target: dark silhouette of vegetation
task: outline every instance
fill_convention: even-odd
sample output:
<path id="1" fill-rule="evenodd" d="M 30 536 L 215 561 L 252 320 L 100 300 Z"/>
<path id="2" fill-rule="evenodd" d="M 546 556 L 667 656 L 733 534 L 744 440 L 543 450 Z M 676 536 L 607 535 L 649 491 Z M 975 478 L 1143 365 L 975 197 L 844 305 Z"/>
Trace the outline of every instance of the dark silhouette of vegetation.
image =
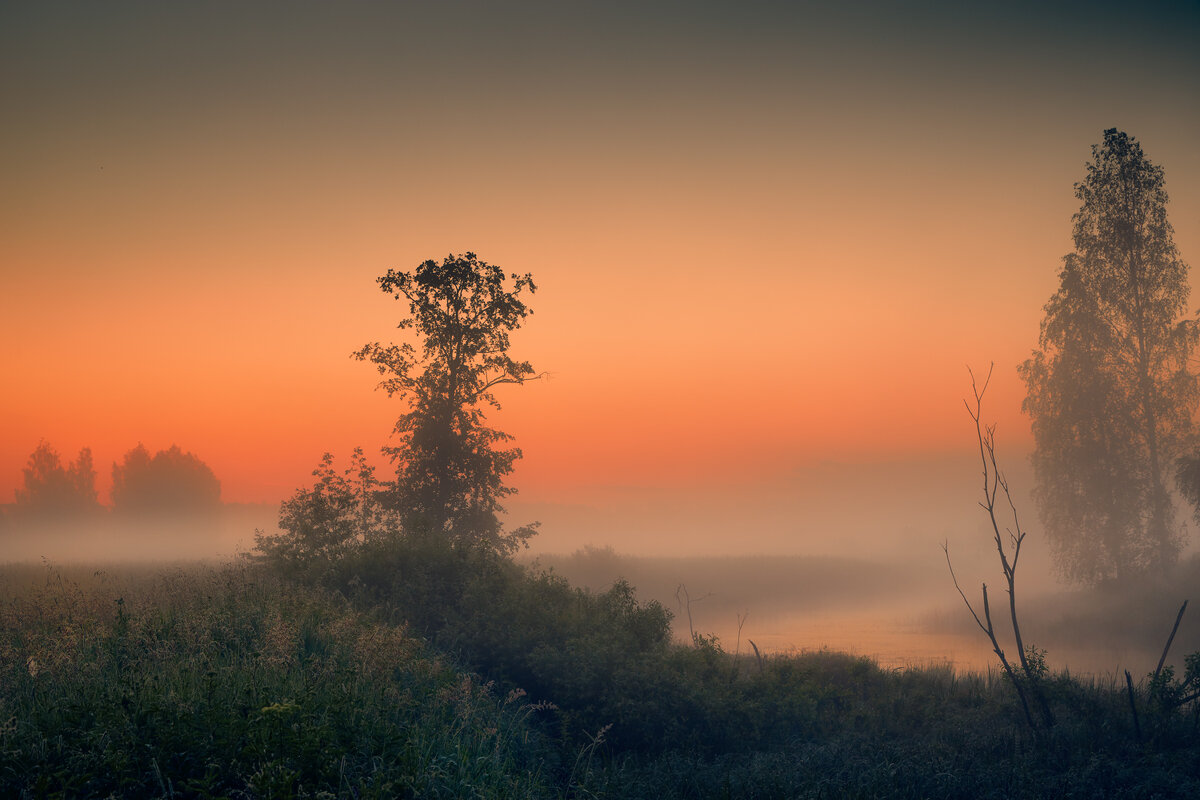
<path id="1" fill-rule="evenodd" d="M 536 377 L 530 364 L 511 359 L 509 334 L 531 313 L 520 296 L 536 290 L 530 275 L 512 275 L 511 289 L 502 270 L 470 254 L 422 263 L 413 273 L 389 272 L 377 280 L 385 292 L 408 299 L 410 315 L 401 320 L 398 328 L 414 330 L 421 338 L 420 354 L 414 345 L 367 344 L 353 356 L 375 364 L 384 379 L 378 386 L 409 404 L 393 429 L 400 443 L 383 449 L 397 469 L 394 480 L 380 480 L 360 449 L 354 450 L 350 466 L 341 474 L 333 467 L 333 456 L 327 453 L 313 474 L 317 482 L 281 504 L 280 535 L 255 534 L 260 557 L 287 575 L 320 581 L 345 572 L 347 564 L 359 565 L 364 551 L 383 556 L 426 549 L 476 550 L 498 557 L 509 556 L 535 532 L 536 523 L 505 532 L 500 522 L 501 500 L 516 491 L 503 483 L 520 454 L 520 449 L 499 447 L 512 437 L 487 427 L 483 407 L 500 408 L 493 389 L 501 384 L 519 384 Z"/>
<path id="2" fill-rule="evenodd" d="M 530 275 L 511 275 L 511 288 L 502 269 L 482 261 L 470 252 L 441 261 L 426 260 L 412 272 L 389 271 L 377 280 L 382 291 L 408 301 L 409 313 L 397 327 L 415 331 L 421 339 L 420 352 L 411 344 L 366 344 L 353 357 L 373 363 L 384 378 L 378 386 L 409 404 L 393 430 L 400 443 L 386 449 L 396 467 L 396 480 L 384 488 L 384 505 L 400 514 L 406 528 L 437 532 L 457 543 L 511 553 L 535 532 L 532 525 L 504 532 L 498 517 L 503 499 L 516 491 L 503 483 L 521 454 L 518 448 L 504 446 L 512 437 L 486 425 L 484 407 L 500 408 L 493 390 L 501 384 L 520 384 L 535 377 L 531 364 L 510 357 L 510 335 L 531 313 L 521 296 L 537 290 Z"/>
<path id="3" fill-rule="evenodd" d="M 735 658 L 707 637 L 700 646 L 672 644 L 666 637 L 666 610 L 639 604 L 626 584 L 593 594 L 478 549 L 453 548 L 444 538 L 430 537 L 393 552 L 387 564 L 367 554 L 337 578 L 350 596 L 283 580 L 243 563 L 220 568 L 121 573 L 6 567 L 0 575 L 0 735 L 0 796 L 340 796 L 696 798 L 741 797 L 1195 797 L 1200 790 L 1200 741 L 1195 714 L 1158 707 L 1146 688 L 1133 688 L 1142 713 L 1141 736 L 1134 732 L 1126 685 L 1048 676 L 1047 695 L 1061 721 L 1051 730 L 1031 737 L 1004 675 L 959 675 L 949 668 L 882 670 L 868 659 L 830 652 Z"/>
<path id="4" fill-rule="evenodd" d="M 23 486 L 17 489 L 14 510 L 18 515 L 43 517 L 81 514 L 100 510 L 95 483 L 96 474 L 90 448 L 83 448 L 75 460 L 64 467 L 58 452 L 43 440 L 30 456 L 27 465 L 23 470 Z"/>
<path id="5" fill-rule="evenodd" d="M 1010 560 L 997 516 L 1000 489 L 1012 504 L 995 460 L 994 431 L 981 425 L 978 390 L 975 411 L 988 509 L 1008 586 L 1021 666 L 1008 661 L 996 638 L 985 591 L 985 627 L 1007 671 L 1002 678 L 956 675 L 952 669 L 883 671 L 868 659 L 828 652 L 789 656 L 740 653 L 740 637 L 733 654 L 689 623 L 690 642 L 673 641 L 671 613 L 657 601 L 643 602 L 624 579 L 594 591 L 574 587 L 552 571 L 516 563 L 510 556 L 528 532 L 502 533 L 497 517 L 516 450 L 497 449 L 508 438 L 484 427 L 479 404 L 494 404 L 493 386 L 532 379 L 534 370 L 507 357 L 508 337 L 528 311 L 515 295 L 533 284 L 526 275 L 509 293 L 502 273 L 469 255 L 425 264 L 413 275 L 388 274 L 379 283 L 409 300 L 412 316 L 401 323 L 426 337 L 420 360 L 413 346 L 368 345 L 356 355 L 379 366 L 385 388 L 410 403 L 396 428 L 402 443 L 388 450 L 396 465 L 395 480 L 380 480 L 359 449 L 343 471 L 326 454 L 309 489 L 302 489 L 280 508 L 281 537 L 258 536 L 259 564 L 329 603 L 345 603 L 388 631 L 409 631 L 470 675 L 462 684 L 505 696 L 501 716 L 460 712 L 457 764 L 473 759 L 488 767 L 453 784 L 435 783 L 430 790 L 481 796 L 649 797 L 784 796 L 1062 796 L 1068 791 L 1094 796 L 1122 794 L 1147 784 L 1147 769 L 1162 796 L 1184 796 L 1200 787 L 1191 768 L 1200 763 L 1193 725 L 1177 707 L 1158 715 L 1153 767 L 1146 767 L 1140 733 L 1133 735 L 1126 688 L 1089 686 L 1048 672 L 1042 651 L 1024 647 L 1017 624 L 1014 577 L 1023 532 L 1017 524 Z M 287 714 L 292 727 L 279 726 L 280 748 L 254 751 L 276 769 L 275 792 L 331 791 L 330 757 L 321 756 L 308 771 L 288 755 L 345 724 L 327 699 L 363 682 L 325 682 L 309 677 L 312 692 L 262 705 L 262 715 Z M 418 701 L 431 711 L 376 742 L 333 737 L 333 752 L 352 746 L 353 778 L 337 778 L 336 792 L 382 795 L 371 770 L 390 770 L 392 751 L 427 753 L 425 725 L 453 691 Z M 302 650 L 336 673 L 331 641 L 302 630 Z M 523 785 L 512 782 L 510 741 L 531 742 Z M 273 622 L 261 620 L 240 636 L 282 642 Z M 373 681 L 409 682 L 403 665 Z M 416 765 L 442 779 L 445 773 L 427 758 Z M 686 588 L 679 588 L 681 610 L 691 611 Z M 1097 759 L 1119 771 L 1096 774 Z M 472 327 L 490 318 L 491 331 Z"/>
<path id="6" fill-rule="evenodd" d="M 180 571 L 66 576 L 52 568 L 41 574 L 6 573 L 0 610 L 0 736 L 0 797 L 549 797 L 545 766 L 555 764 L 556 751 L 530 719 L 539 710 L 462 671 L 401 628 L 379 622 L 320 589 L 284 583 L 241 565 Z"/>
<path id="7" fill-rule="evenodd" d="M 220 508 L 220 483 L 210 468 L 194 454 L 182 451 L 176 444 L 151 456 L 148 450 L 140 443 L 137 447 L 127 452 L 120 463 L 114 463 L 112 471 L 113 482 L 111 496 L 114 512 L 193 512 Z"/>
<path id="8" fill-rule="evenodd" d="M 333 466 L 333 455 L 326 453 L 313 475 L 317 480 L 311 488 L 301 490 L 280 505 L 279 528 L 286 533 L 275 537 L 256 532 L 256 548 L 264 559 L 289 577 L 318 582 L 333 574 L 344 561 L 369 542 L 402 538 L 400 521 L 397 514 L 384 507 L 382 499 L 386 488 L 375 478 L 373 467 L 367 463 L 361 447 L 353 451 L 350 467 L 340 474 Z"/>
<path id="9" fill-rule="evenodd" d="M 998 465 L 995 442 L 995 427 L 982 424 L 982 401 L 992 375 L 992 369 L 980 388 L 971 372 L 974 400 L 965 404 L 975 426 L 982 468 L 982 499 L 979 504 L 988 514 L 993 541 L 1006 583 L 1011 625 L 1019 660 L 1019 671 L 1001 646 L 991 612 L 987 583 L 982 584 L 982 615 L 966 596 L 955 574 L 947 543 L 942 545 L 954 585 L 976 624 L 987 636 L 1018 699 L 1026 725 L 1044 742 L 1058 721 L 1052 703 L 1052 695 L 1067 688 L 1064 678 L 1053 678 L 1046 660 L 1046 651 L 1024 643 L 1016 601 L 1016 574 L 1022 547 L 1027 535 L 1021 524 L 1008 482 Z M 1177 681 L 1173 667 L 1165 663 L 1187 605 L 1186 599 L 1179 611 L 1155 670 L 1148 675 L 1145 693 L 1154 716 L 1150 719 L 1155 735 L 1177 723 L 1176 710 L 1200 700 L 1200 651 L 1187 656 L 1185 675 Z M 1131 672 L 1125 669 L 1125 686 L 1135 742 L 1143 742 L 1143 725 L 1138 710 L 1139 691 L 1135 688 Z M 998 514 L 1001 504 L 1007 507 L 1011 526 L 1002 526 Z M 1193 731 L 1200 725 L 1200 707 L 1193 707 Z M 1083 709 L 1068 703 L 1068 711 L 1076 715 Z M 1034 717 L 1031 704 L 1036 706 L 1038 721 Z"/>
<path id="10" fill-rule="evenodd" d="M 1074 187 L 1082 206 L 1073 221 L 1074 252 L 1064 257 L 1059 288 L 1047 305 L 1036 352 L 1019 368 L 1029 391 L 1022 407 L 1032 417 L 1037 506 L 1061 574 L 1072 581 L 1091 583 L 1153 568 L 1162 570 L 1176 561 L 1183 543 L 1169 491 L 1170 469 L 1193 434 L 1192 421 L 1200 396 L 1196 378 L 1187 365 L 1200 334 L 1195 320 L 1179 321 L 1188 297 L 1187 266 L 1180 258 L 1167 217 L 1163 169 L 1148 161 L 1136 139 L 1110 128 L 1101 145 L 1094 146 L 1086 177 Z"/>
<path id="11" fill-rule="evenodd" d="M 565 731 L 582 745 L 584 732 L 595 733 L 608 724 L 625 741 L 653 749 L 664 725 L 674 728 L 674 721 L 646 719 L 630 701 L 646 683 L 663 684 L 660 690 L 669 694 L 670 671 L 660 671 L 671 650 L 671 614 L 657 602 L 638 603 L 631 586 L 620 581 L 598 594 L 577 589 L 552 573 L 525 567 L 485 549 L 456 547 L 439 536 L 397 541 L 375 540 L 341 564 L 329 584 L 366 606 L 384 610 L 392 620 L 402 621 L 440 647 L 456 654 L 463 663 L 510 687 L 525 691 L 535 701 L 552 702 L 560 708 Z"/>
<path id="12" fill-rule="evenodd" d="M 1186 599 L 1180 607 L 1173 626 L 1155 670 L 1150 676 L 1149 693 L 1152 699 L 1160 709 L 1169 711 L 1200 700 L 1200 650 L 1185 657 L 1185 673 L 1181 679 L 1176 679 L 1174 667 L 1165 663 L 1188 605 Z"/>

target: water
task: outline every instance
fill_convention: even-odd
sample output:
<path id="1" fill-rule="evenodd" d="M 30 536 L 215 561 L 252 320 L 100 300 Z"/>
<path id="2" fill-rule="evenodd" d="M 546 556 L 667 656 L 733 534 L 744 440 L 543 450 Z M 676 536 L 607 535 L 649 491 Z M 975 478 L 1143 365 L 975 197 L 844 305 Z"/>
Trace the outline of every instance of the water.
<path id="1" fill-rule="evenodd" d="M 884 608 L 850 612 L 785 612 L 747 617 L 739 633 L 736 622 L 703 629 L 717 635 L 723 647 L 730 652 L 751 653 L 751 639 L 762 653 L 792 654 L 826 649 L 869 657 L 887 670 L 911 667 L 948 666 L 960 672 L 983 672 L 1000 668 L 1000 662 L 984 632 L 976 628 L 964 606 L 935 609 L 923 614 L 890 615 Z M 1069 670 L 1073 675 L 1085 675 L 1103 679 L 1130 670 L 1136 678 L 1154 669 L 1160 652 L 1154 648 L 1107 643 L 1091 646 L 1044 637 L 1025 637 L 1047 651 L 1047 662 L 1053 671 Z M 1007 629 L 999 636 L 1001 646 L 1013 664 L 1018 659 L 1011 634 Z M 687 641 L 686 619 L 675 627 L 680 641 Z M 948 618 L 956 610 L 962 614 L 958 625 Z M 1174 660 L 1183 657 L 1173 649 Z"/>

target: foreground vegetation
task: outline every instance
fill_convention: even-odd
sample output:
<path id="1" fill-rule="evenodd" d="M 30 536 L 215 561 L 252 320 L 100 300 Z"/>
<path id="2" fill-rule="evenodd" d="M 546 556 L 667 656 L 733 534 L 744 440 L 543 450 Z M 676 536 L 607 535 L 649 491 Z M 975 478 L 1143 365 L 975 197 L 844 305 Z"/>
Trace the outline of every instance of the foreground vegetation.
<path id="1" fill-rule="evenodd" d="M 4 568 L 0 651 L 0 796 L 477 797 L 1190 797 L 1200 795 L 1200 720 L 1194 703 L 1171 711 L 1139 689 L 1135 725 L 1125 687 L 1052 676 L 1045 681 L 1059 724 L 1049 731 L 1030 731 L 1000 673 L 961 676 L 949 668 L 883 670 L 867 659 L 826 652 L 787 656 L 732 656 L 704 635 L 685 646 L 671 641 L 669 613 L 656 603 L 641 604 L 623 582 L 601 593 L 577 590 L 557 576 L 492 556 L 425 541 L 364 550 L 302 583 L 253 564 L 105 571 L 18 567 Z"/>
<path id="2" fill-rule="evenodd" d="M 0 796 L 131 797 L 302 797 L 324 793 L 360 797 L 542 796 L 547 790 L 542 766 L 553 753 L 527 719 L 537 710 L 450 666 L 402 629 L 373 621 L 326 592 L 286 585 L 244 565 L 226 567 L 67 577 L 52 568 L 35 583 L 26 569 L 5 569 L 5 600 L 0 630 Z"/>

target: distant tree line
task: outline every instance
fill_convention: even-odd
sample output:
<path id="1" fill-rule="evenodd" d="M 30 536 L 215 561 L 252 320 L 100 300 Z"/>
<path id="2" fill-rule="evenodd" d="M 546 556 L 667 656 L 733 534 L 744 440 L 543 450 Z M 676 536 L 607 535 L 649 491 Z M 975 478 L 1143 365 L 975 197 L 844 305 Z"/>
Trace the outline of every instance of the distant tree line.
<path id="1" fill-rule="evenodd" d="M 43 440 L 30 456 L 27 464 L 23 471 L 23 486 L 16 491 L 15 506 L 18 510 L 41 513 L 83 513 L 98 510 L 100 506 L 95 485 L 96 473 L 90 448 L 83 448 L 75 460 L 64 466 L 58 452 Z"/>
<path id="2" fill-rule="evenodd" d="M 152 455 L 140 442 L 137 447 L 126 453 L 121 463 L 113 465 L 111 497 L 114 511 L 202 510 L 220 506 L 220 483 L 210 468 L 194 454 L 183 451 L 176 445 Z"/>
<path id="3" fill-rule="evenodd" d="M 153 455 L 140 443 L 112 466 L 111 510 L 116 513 L 201 511 L 219 507 L 221 503 L 220 483 L 211 469 L 197 456 L 174 445 Z M 87 515 L 104 511 L 95 485 L 96 473 L 91 448 L 82 448 L 75 460 L 67 463 L 47 441 L 41 441 L 29 458 L 23 472 L 23 484 L 16 492 L 13 510 L 17 516 L 50 517 Z"/>

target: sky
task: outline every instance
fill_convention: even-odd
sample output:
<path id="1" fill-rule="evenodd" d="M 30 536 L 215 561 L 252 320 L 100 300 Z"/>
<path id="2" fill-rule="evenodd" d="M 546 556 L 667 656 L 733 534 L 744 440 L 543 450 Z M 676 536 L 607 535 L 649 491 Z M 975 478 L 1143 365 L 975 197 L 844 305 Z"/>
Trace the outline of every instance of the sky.
<path id="1" fill-rule="evenodd" d="M 43 438 L 68 458 L 91 446 L 106 499 L 112 462 L 141 442 L 153 451 L 177 444 L 214 468 L 227 501 L 276 503 L 307 482 L 322 453 L 383 446 L 400 409 L 349 354 L 369 341 L 400 341 L 404 306 L 377 290 L 377 276 L 461 251 L 535 278 L 534 314 L 513 338 L 513 354 L 550 374 L 544 381 L 504 389 L 493 421 L 522 447 L 513 513 L 541 519 L 550 546 L 604 540 L 663 551 L 829 547 L 832 530 L 859 547 L 871 526 L 943 536 L 960 518 L 925 518 L 931 506 L 960 497 L 965 515 L 975 514 L 968 368 L 996 371 L 984 405 L 1010 465 L 1022 471 L 1031 442 L 1016 365 L 1029 356 L 1070 239 L 1075 184 L 1106 127 L 1127 130 L 1165 170 L 1176 243 L 1187 262 L 1200 260 L 1200 4 L 894 2 L 836 3 L 288 3 L 6 3 L 0 6 L 0 375 L 0 502 L 11 502 L 27 457 Z"/>

